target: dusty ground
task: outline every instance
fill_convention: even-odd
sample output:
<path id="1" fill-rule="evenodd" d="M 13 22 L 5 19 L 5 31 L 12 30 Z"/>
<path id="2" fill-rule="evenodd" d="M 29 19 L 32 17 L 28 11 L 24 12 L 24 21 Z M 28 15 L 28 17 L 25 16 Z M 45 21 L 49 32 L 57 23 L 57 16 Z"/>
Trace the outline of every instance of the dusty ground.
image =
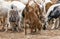
<path id="1" fill-rule="evenodd" d="M 0 39 L 60 39 L 60 30 L 40 30 L 42 31 L 38 33 L 40 34 L 33 35 L 29 34 L 28 35 L 24 35 L 24 32 L 19 32 L 21 33 L 16 32 L 12 33 L 14 32 L 0 32 Z"/>

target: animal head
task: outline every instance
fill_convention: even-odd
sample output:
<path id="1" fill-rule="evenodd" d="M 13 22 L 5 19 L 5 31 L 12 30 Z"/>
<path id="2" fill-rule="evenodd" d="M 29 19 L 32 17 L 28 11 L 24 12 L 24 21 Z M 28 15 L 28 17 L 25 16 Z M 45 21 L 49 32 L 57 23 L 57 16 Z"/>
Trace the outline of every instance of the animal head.
<path id="1" fill-rule="evenodd" d="M 29 12 L 33 11 L 33 7 L 32 7 L 28 4 L 26 4 L 26 8 L 25 9 Z"/>
<path id="2" fill-rule="evenodd" d="M 16 22 L 18 16 L 18 12 L 15 10 L 10 10 L 9 17 L 9 21 L 12 22 Z"/>

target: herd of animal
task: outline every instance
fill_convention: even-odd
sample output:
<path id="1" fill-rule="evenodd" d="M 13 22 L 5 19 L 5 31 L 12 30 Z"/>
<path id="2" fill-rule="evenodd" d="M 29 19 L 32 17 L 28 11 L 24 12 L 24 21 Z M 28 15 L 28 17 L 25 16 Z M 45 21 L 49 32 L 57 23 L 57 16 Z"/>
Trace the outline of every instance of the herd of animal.
<path id="1" fill-rule="evenodd" d="M 18 1 L 14 0 L 16 1 L 9 0 L 11 1 L 1 0 L 0 1 L 0 27 L 3 31 L 4 29 L 4 32 L 8 32 L 6 31 L 10 30 L 19 32 L 24 29 L 21 27 L 24 27 L 25 33 L 26 35 L 28 31 L 27 31 L 29 27 L 31 33 L 36 33 L 37 31 L 41 31 L 41 29 L 45 30 L 49 28 L 47 27 L 51 26 L 48 24 L 52 24 L 51 27 L 52 25 L 51 29 L 55 29 L 59 28 L 59 26 L 60 20 L 59 22 L 60 18 L 60 5 L 59 0 L 47 0 L 49 1 L 45 0 L 37 0 L 39 1 L 35 0 L 16 0 Z"/>

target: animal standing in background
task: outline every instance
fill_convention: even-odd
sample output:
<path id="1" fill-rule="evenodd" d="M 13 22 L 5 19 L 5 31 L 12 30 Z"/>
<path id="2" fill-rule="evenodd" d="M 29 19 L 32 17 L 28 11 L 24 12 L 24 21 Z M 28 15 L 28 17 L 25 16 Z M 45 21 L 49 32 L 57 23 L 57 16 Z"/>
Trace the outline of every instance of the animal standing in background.
<path id="1" fill-rule="evenodd" d="M 44 29 L 48 27 L 48 22 L 50 22 L 53 18 L 56 19 L 60 17 L 60 4 L 54 4 L 56 5 L 52 5 L 49 9 L 47 13 L 45 18 L 47 18 L 45 20 Z M 55 20 L 54 23 L 51 29 L 55 29 L 54 28 L 59 26 L 60 25 L 56 26 L 55 25 Z"/>

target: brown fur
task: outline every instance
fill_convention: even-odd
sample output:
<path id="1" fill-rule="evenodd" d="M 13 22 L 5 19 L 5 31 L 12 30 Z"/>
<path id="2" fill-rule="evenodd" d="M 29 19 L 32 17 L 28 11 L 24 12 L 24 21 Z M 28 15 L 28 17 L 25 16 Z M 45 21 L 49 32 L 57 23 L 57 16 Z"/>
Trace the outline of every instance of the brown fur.
<path id="1" fill-rule="evenodd" d="M 49 7 L 53 5 L 52 3 L 48 2 L 45 7 L 46 9 L 46 13 L 48 11 Z"/>
<path id="2" fill-rule="evenodd" d="M 52 3 L 48 2 L 45 7 L 46 9 L 46 13 L 48 11 L 49 7 L 58 2 L 56 1 L 58 0 L 51 0 Z"/>
<path id="3" fill-rule="evenodd" d="M 25 29 L 25 34 L 27 34 L 26 27 L 26 23 L 27 21 L 25 20 L 29 19 L 30 23 L 30 25 L 29 26 L 32 34 L 33 30 L 35 30 L 36 33 L 37 29 L 40 30 L 42 25 L 41 26 L 41 22 L 38 21 L 40 21 L 37 15 L 37 11 L 38 13 L 37 9 L 34 9 L 37 7 L 34 8 L 30 6 L 29 6 L 27 3 L 26 8 L 24 12 L 25 18 L 24 17 Z"/>

